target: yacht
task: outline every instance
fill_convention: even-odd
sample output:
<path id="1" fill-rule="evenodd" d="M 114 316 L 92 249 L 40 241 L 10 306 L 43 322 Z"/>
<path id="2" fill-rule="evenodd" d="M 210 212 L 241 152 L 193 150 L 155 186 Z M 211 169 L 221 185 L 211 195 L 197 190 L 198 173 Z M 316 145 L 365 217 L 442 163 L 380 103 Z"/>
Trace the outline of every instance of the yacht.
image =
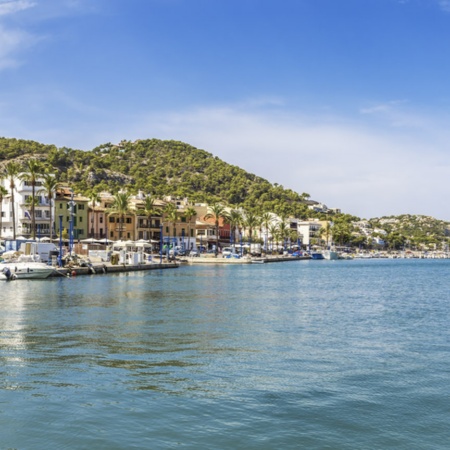
<path id="1" fill-rule="evenodd" d="M 15 261 L 6 262 L 0 264 L 0 279 L 8 280 L 23 279 L 44 279 L 50 276 L 54 272 L 54 268 L 46 264 L 29 255 L 22 255 Z"/>

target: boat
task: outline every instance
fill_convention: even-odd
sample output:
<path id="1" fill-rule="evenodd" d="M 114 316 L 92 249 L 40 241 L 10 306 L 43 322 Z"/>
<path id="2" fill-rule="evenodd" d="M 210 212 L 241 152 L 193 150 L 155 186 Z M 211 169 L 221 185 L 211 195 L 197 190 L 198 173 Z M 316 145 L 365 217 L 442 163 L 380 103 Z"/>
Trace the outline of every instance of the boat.
<path id="1" fill-rule="evenodd" d="M 339 255 L 337 251 L 331 250 L 326 250 L 322 252 L 323 256 L 324 259 L 329 260 L 335 260 L 339 259 Z"/>
<path id="2" fill-rule="evenodd" d="M 52 266 L 50 266 L 45 263 L 38 261 L 34 258 L 29 256 L 21 255 L 17 260 L 0 264 L 0 273 L 1 279 L 7 280 L 24 279 L 44 279 L 49 277 L 55 270 Z"/>
<path id="3" fill-rule="evenodd" d="M 252 258 L 251 263 L 255 264 L 258 263 L 256 264 L 261 264 L 265 263 L 265 259 L 259 258 L 255 259 L 253 259 Z"/>
<path id="4" fill-rule="evenodd" d="M 322 252 L 315 251 L 310 253 L 311 259 L 316 260 L 320 260 L 324 259 L 324 256 Z"/>

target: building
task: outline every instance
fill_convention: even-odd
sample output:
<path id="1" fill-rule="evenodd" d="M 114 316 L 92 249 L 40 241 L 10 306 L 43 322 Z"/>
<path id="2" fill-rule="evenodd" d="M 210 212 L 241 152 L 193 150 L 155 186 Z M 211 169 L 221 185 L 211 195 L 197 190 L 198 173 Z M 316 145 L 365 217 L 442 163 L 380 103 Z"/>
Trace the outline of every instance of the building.
<path id="1" fill-rule="evenodd" d="M 69 187 L 62 187 L 57 192 L 55 198 L 55 228 L 58 235 L 62 232 L 63 239 L 70 239 L 70 233 L 72 229 L 74 242 L 88 238 L 89 221 L 88 218 L 88 206 L 89 198 L 74 193 Z"/>
<path id="2" fill-rule="evenodd" d="M 16 237 L 22 236 L 28 238 L 33 237 L 32 222 L 32 210 L 31 206 L 32 202 L 32 187 L 30 183 L 18 177 L 14 179 L 15 188 L 13 205 L 9 179 L 5 179 L 1 181 L 2 186 L 9 192 L 3 199 L 1 207 L 1 216 L 2 220 L 1 229 L 1 236 L 4 238 L 14 238 L 14 228 Z M 54 222 L 54 210 L 51 215 L 52 202 L 42 192 L 42 179 L 38 179 L 35 186 L 35 233 L 36 237 L 50 236 L 50 230 Z M 13 209 L 14 207 L 15 225 L 13 222 Z M 50 214 L 52 217 L 52 224 L 50 224 Z"/>
<path id="3" fill-rule="evenodd" d="M 312 219 L 304 221 L 299 221 L 297 224 L 297 230 L 300 236 L 301 241 L 303 246 L 309 247 L 309 246 L 318 244 L 321 240 L 320 229 L 326 226 L 327 221 L 320 221 L 317 219 Z"/>

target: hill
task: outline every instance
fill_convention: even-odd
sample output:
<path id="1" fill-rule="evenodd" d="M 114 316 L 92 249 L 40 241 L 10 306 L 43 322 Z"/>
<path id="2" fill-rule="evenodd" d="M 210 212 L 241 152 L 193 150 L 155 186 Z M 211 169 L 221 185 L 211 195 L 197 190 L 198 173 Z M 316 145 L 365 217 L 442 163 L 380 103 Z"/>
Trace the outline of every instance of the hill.
<path id="1" fill-rule="evenodd" d="M 46 145 L 31 141 L 4 138 L 0 138 L 0 166 L 13 159 L 20 161 L 32 156 L 44 160 L 54 168 L 60 181 L 70 183 L 76 191 L 87 195 L 94 191 L 108 190 L 114 193 L 125 186 L 130 192 L 135 193 L 139 190 L 159 196 L 168 195 L 186 197 L 193 201 L 213 203 L 218 201 L 257 212 L 273 211 L 280 215 L 290 215 L 301 218 L 316 215 L 307 208 L 308 194 L 300 194 L 276 184 L 274 185 L 264 179 L 223 161 L 209 153 L 181 142 L 152 139 L 133 142 L 124 141 L 116 145 L 109 143 L 97 147 L 90 151 L 85 151 Z"/>
<path id="2" fill-rule="evenodd" d="M 109 191 L 113 193 L 125 187 L 131 193 L 142 192 L 160 197 L 168 195 L 187 197 L 193 202 L 221 202 L 234 207 L 242 207 L 257 214 L 265 212 L 274 212 L 281 216 L 291 216 L 303 219 L 314 217 L 331 220 L 335 223 L 333 235 L 341 230 L 347 242 L 353 244 L 371 242 L 372 237 L 381 236 L 390 248 L 400 248 L 406 245 L 416 246 L 420 245 L 445 247 L 449 244 L 450 223 L 424 216 L 403 215 L 370 219 L 364 233 L 359 232 L 356 223 L 361 219 L 347 214 L 330 214 L 318 213 L 308 209 L 309 195 L 297 193 L 280 185 L 273 184 L 236 166 L 228 164 L 212 154 L 181 142 L 152 139 L 132 142 L 124 141 L 116 145 L 108 143 L 87 151 L 42 144 L 34 141 L 0 138 L 0 172 L 7 161 L 15 160 L 21 162 L 31 157 L 47 162 L 53 169 L 59 181 L 70 184 L 75 191 L 88 196 L 91 192 Z"/>

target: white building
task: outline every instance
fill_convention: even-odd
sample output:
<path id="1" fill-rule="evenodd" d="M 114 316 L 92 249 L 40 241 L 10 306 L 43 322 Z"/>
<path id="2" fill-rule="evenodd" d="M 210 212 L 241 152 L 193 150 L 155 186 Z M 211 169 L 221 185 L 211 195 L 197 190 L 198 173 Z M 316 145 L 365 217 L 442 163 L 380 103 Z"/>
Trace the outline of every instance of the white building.
<path id="1" fill-rule="evenodd" d="M 23 181 L 19 178 L 14 179 L 15 186 L 14 197 L 15 225 L 16 237 L 22 236 L 27 237 L 32 237 L 31 222 L 31 207 L 32 187 L 29 182 Z M 37 200 L 35 207 L 36 236 L 49 236 L 50 224 L 50 203 L 45 194 L 37 193 L 42 190 L 42 180 L 38 180 L 35 187 L 35 196 Z M 12 238 L 14 226 L 13 223 L 13 209 L 12 198 L 9 179 L 4 179 L 1 183 L 7 189 L 8 193 L 4 198 L 1 207 L 2 224 L 1 225 L 1 234 L 2 238 Z M 54 206 L 53 204 L 52 219 L 54 223 Z"/>
<path id="2" fill-rule="evenodd" d="M 325 222 L 322 222 L 317 219 L 312 219 L 314 220 L 299 221 L 297 225 L 297 230 L 300 235 L 303 246 L 308 246 L 312 244 L 314 239 L 320 238 L 319 230 L 321 229 Z"/>

